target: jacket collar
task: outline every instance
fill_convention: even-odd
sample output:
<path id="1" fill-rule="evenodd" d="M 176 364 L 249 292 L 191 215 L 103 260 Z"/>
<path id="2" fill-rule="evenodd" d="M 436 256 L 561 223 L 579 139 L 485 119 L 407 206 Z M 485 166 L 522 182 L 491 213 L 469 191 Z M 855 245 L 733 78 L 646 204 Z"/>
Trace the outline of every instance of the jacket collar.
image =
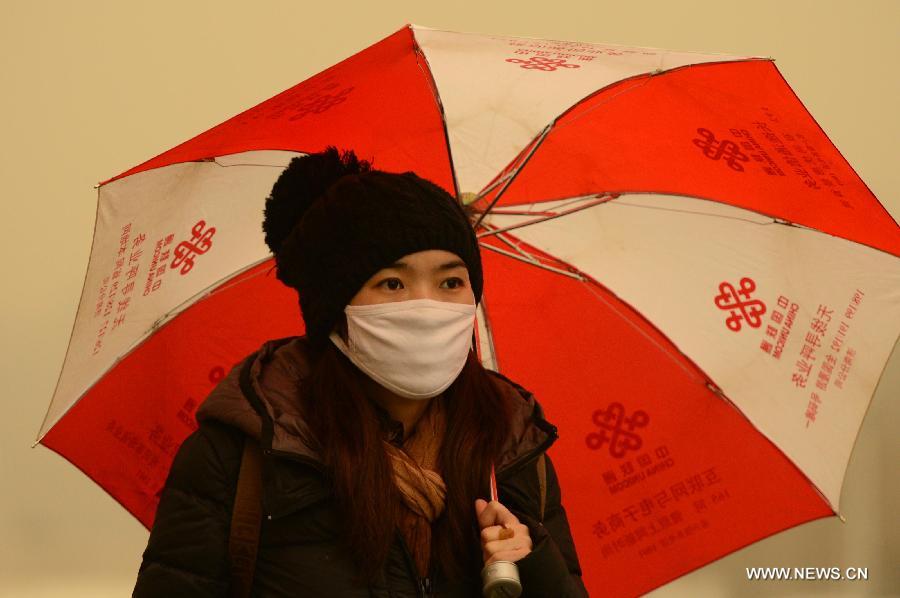
<path id="1" fill-rule="evenodd" d="M 298 408 L 296 397 L 297 388 L 310 371 L 310 356 L 306 338 L 302 336 L 268 341 L 257 351 L 232 369 L 210 394 L 197 411 L 197 421 L 216 420 L 236 427 L 259 441 L 263 450 L 273 454 L 290 456 L 322 468 L 322 459 L 316 450 L 312 435 Z M 530 392 L 501 374 L 488 370 L 495 378 L 501 391 L 513 405 L 510 432 L 495 468 L 499 476 L 549 447 L 557 439 L 556 428 L 544 419 L 541 407 Z M 402 424 L 390 419 L 385 410 L 379 409 L 390 435 L 402 434 Z"/>

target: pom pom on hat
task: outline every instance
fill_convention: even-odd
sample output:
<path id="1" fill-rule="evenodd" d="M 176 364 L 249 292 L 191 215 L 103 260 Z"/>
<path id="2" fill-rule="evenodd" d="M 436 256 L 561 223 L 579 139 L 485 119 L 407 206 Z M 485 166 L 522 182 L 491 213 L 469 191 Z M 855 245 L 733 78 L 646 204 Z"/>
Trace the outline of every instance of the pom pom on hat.
<path id="1" fill-rule="evenodd" d="M 277 255 L 283 241 L 310 206 L 316 200 L 335 182 L 343 176 L 350 174 L 358 174 L 371 171 L 371 162 L 359 160 L 352 150 L 346 151 L 341 155 L 335 146 L 328 146 L 323 152 L 310 154 L 292 159 L 288 166 L 276 181 L 266 202 L 262 227 L 265 234 L 265 241 L 272 253 Z"/>

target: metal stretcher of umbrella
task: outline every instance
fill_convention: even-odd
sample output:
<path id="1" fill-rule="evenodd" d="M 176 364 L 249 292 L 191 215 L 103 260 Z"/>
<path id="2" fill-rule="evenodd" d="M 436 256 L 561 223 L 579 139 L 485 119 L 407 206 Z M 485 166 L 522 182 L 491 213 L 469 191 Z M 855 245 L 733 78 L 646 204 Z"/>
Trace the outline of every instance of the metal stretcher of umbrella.
<path id="1" fill-rule="evenodd" d="M 409 25 L 338 64 L 99 186 L 98 215 L 86 279 L 66 359 L 38 440 L 83 470 L 148 527 L 170 463 L 182 439 L 194 429 L 193 411 L 224 373 L 265 339 L 303 333 L 296 296 L 276 281 L 260 227 L 264 198 L 290 158 L 332 145 L 353 149 L 381 170 L 414 172 L 441 185 L 476 211 L 486 279 L 476 337 L 481 360 L 534 392 L 561 435 L 551 451 L 589 591 L 613 596 L 643 593 L 761 538 L 810 520 L 838 514 L 841 485 L 858 428 L 900 331 L 900 235 L 895 222 L 821 130 L 769 59 L 452 32 Z"/>

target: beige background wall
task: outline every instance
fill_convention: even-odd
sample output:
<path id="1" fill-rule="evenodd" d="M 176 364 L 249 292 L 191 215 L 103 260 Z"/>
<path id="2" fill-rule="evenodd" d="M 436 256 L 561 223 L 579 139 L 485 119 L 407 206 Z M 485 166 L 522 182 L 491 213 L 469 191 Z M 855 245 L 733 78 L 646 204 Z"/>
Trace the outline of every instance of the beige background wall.
<path id="1" fill-rule="evenodd" d="M 93 183 L 118 173 L 267 98 L 397 30 L 406 22 L 454 30 L 772 56 L 824 129 L 896 219 L 900 219 L 900 76 L 900 1 L 717 1 L 403 2 L 258 2 L 148 2 L 17 2 L 1 0 L 0 11 L 0 167 L 3 195 L 2 246 L 5 265 L 0 296 L 3 387 L 0 399 L 0 596 L 129 596 L 148 532 L 79 471 L 43 447 L 31 448 L 61 366 L 89 254 L 96 198 Z M 898 452 L 900 357 L 895 350 L 868 413 L 848 471 L 842 502 L 847 523 L 831 518 L 801 526 L 733 554 L 654 593 L 658 596 L 731 595 L 900 595 L 900 546 Z M 868 566 L 870 581 L 853 583 L 774 582 L 749 584 L 743 580 L 745 566 Z"/>

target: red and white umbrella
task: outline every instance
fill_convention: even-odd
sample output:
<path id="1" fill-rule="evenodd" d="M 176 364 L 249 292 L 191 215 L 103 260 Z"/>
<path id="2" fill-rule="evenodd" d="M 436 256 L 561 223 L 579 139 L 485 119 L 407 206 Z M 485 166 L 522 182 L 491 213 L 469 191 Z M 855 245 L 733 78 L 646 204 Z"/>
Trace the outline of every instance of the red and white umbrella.
<path id="1" fill-rule="evenodd" d="M 38 440 L 82 469 L 148 527 L 152 522 L 161 488 L 177 446 L 194 427 L 193 411 L 227 370 L 266 339 L 303 333 L 296 295 L 276 281 L 260 227 L 264 198 L 290 158 L 332 146 L 351 149 L 383 171 L 415 171 L 477 208 L 486 282 L 476 330 L 481 359 L 534 392 L 561 434 L 552 450 L 588 590 L 613 596 L 645 592 L 752 542 L 809 520 L 838 514 L 842 480 L 862 418 L 900 331 L 900 229 L 797 99 L 771 60 L 564 41 L 467 34 L 410 25 L 296 86 L 99 186 L 98 213 L 88 271 L 64 366 Z"/>

